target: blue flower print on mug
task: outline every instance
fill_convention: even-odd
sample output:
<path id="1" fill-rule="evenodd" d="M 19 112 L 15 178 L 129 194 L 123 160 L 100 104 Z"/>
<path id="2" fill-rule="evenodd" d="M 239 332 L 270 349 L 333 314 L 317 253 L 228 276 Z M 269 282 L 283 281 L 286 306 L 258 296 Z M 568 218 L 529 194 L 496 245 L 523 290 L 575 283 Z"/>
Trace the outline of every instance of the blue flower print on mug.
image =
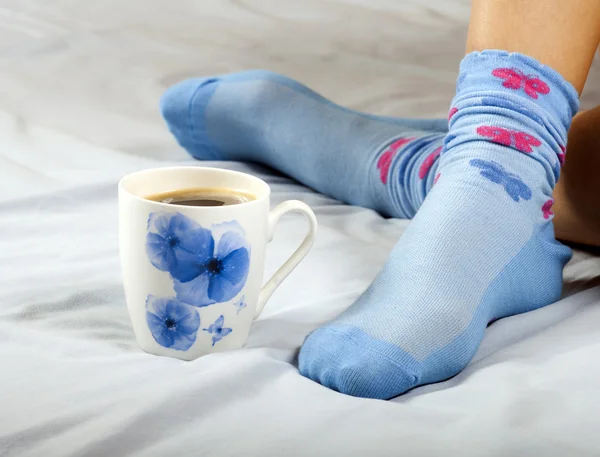
<path id="1" fill-rule="evenodd" d="M 220 315 L 213 324 L 212 324 L 207 328 L 202 330 L 212 334 L 212 346 L 223 338 L 230 334 L 233 330 L 230 328 L 224 327 L 224 316 Z"/>
<path id="2" fill-rule="evenodd" d="M 171 271 L 177 267 L 180 257 L 186 253 L 188 248 L 194 244 L 195 235 L 198 230 L 204 230 L 192 220 L 179 213 L 151 213 L 148 222 L 148 227 L 149 231 L 146 241 L 146 250 L 151 263 L 157 268 L 162 271 Z"/>
<path id="3" fill-rule="evenodd" d="M 198 312 L 195 308 L 180 302 L 173 298 L 157 298 L 151 295 L 147 299 L 146 305 L 147 307 L 146 318 L 148 326 L 156 342 L 164 347 L 182 351 L 186 351 L 193 345 L 196 340 L 197 332 L 200 326 L 200 317 Z"/>
<path id="4" fill-rule="evenodd" d="M 152 213 L 149 218 L 146 250 L 151 263 L 161 271 L 168 271 L 174 281 L 174 288 L 179 301 L 195 306 L 202 307 L 231 300 L 242 290 L 248 276 L 250 257 L 250 250 L 242 229 L 235 221 L 214 225 L 211 230 L 202 227 L 196 222 L 180 213 Z"/>
<path id="5" fill-rule="evenodd" d="M 197 261 L 200 266 L 191 280 L 175 278 L 174 287 L 179 300 L 201 307 L 228 301 L 237 296 L 245 284 L 249 272 L 250 250 L 242 229 L 236 222 L 226 222 L 212 227 L 211 234 L 211 240 L 206 251 L 196 254 Z"/>

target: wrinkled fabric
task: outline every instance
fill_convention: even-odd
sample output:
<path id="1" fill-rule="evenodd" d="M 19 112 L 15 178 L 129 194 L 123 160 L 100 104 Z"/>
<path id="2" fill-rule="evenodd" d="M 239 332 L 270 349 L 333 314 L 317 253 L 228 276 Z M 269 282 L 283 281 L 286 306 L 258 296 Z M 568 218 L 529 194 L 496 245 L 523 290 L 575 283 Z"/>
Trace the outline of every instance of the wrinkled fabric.
<path id="1" fill-rule="evenodd" d="M 117 180 L 124 174 L 148 167 L 195 164 L 175 143 L 160 119 L 157 102 L 168 85 L 185 78 L 261 67 L 289 75 L 342 104 L 383 115 L 442 117 L 446 116 L 464 47 L 469 1 L 326 0 L 296 1 L 249 0 L 244 2 L 139 0 L 94 2 L 4 0 L 0 9 L 0 366 L 0 456 L 263 456 L 504 456 L 509 455 L 594 456 L 599 454 L 600 318 L 599 257 L 578 250 L 566 270 L 565 299 L 544 309 L 492 323 L 474 360 L 457 378 L 419 389 L 389 402 L 343 397 L 298 375 L 294 357 L 305 335 L 349 306 L 372 280 L 409 222 L 382 218 L 372 211 L 344 206 L 264 169 L 235 163 L 214 165 L 258 174 L 272 185 L 274 204 L 296 197 L 314 207 L 321 227 L 313 251 L 273 295 L 252 330 L 245 349 L 186 362 L 143 354 L 134 339 L 123 296 L 117 245 Z M 286 259 L 305 233 L 301 217 L 291 214 L 282 219 L 267 255 L 266 279 Z M 600 102 L 598 67 L 593 67 L 583 99 L 584 108 Z"/>

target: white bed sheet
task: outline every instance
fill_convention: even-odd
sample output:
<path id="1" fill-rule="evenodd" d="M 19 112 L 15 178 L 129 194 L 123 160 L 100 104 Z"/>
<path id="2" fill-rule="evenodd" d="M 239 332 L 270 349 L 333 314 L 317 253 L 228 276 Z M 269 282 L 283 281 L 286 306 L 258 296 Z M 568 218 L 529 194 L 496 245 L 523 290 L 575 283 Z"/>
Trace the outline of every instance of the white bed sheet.
<path id="1" fill-rule="evenodd" d="M 272 184 L 274 203 L 291 198 L 302 199 L 314 208 L 320 223 L 319 239 L 310 255 L 276 292 L 253 327 L 246 349 L 185 362 L 146 355 L 135 344 L 125 306 L 117 254 L 116 182 L 120 176 L 140 168 L 195 163 L 177 147 L 160 120 L 156 102 L 166 86 L 185 77 L 228 72 L 249 68 L 266 68 L 296 77 L 340 103 L 379 114 L 444 117 L 451 96 L 466 31 L 469 2 L 456 0 L 205 0 L 172 2 L 153 0 L 82 2 L 71 0 L 4 0 L 0 2 L 0 432 L 0 456 L 14 456 L 412 456 L 600 455 L 600 280 L 600 257 L 579 251 L 566 270 L 566 298 L 543 309 L 492 324 L 473 363 L 453 380 L 420 388 L 389 402 L 353 398 L 330 391 L 298 375 L 293 361 L 306 333 L 344 310 L 370 282 L 409 221 L 383 219 L 372 211 L 345 206 L 264 169 L 243 164 L 212 163 L 257 174 Z M 287 257 L 303 233 L 292 216 L 284 219 L 268 254 L 268 274 Z M 584 97 L 584 107 L 600 102 L 596 64 Z"/>

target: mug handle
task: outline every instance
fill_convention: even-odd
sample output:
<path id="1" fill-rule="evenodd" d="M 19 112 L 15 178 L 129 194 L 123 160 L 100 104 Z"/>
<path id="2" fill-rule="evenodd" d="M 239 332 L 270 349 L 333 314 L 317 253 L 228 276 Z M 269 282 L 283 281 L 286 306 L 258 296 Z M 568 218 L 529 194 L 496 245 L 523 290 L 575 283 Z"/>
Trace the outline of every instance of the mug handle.
<path id="1" fill-rule="evenodd" d="M 276 289 L 298 264 L 302 261 L 313 245 L 317 229 L 317 222 L 315 214 L 309 206 L 302 202 L 297 200 L 289 200 L 280 204 L 271 211 L 269 215 L 267 239 L 269 243 L 274 238 L 275 230 L 280 218 L 285 214 L 292 211 L 300 212 L 305 216 L 309 224 L 308 232 L 300 245 L 295 251 L 263 286 L 259 295 L 255 316 L 255 319 L 261 313 L 266 303 Z"/>

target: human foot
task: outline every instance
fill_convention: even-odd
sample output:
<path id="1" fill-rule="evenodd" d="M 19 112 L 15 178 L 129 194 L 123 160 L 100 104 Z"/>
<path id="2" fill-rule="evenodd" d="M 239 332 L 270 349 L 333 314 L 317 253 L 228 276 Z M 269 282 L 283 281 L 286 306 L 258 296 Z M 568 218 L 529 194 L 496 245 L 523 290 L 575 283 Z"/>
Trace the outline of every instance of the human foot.
<path id="1" fill-rule="evenodd" d="M 217 77 L 187 80 L 168 89 L 161 100 L 161 111 L 171 131 L 183 147 L 200 160 L 234 160 L 258 162 L 274 168 L 319 191 L 345 202 L 374 209 L 388 216 L 410 218 L 415 214 L 433 183 L 442 142 L 447 129 L 447 121 L 386 118 L 359 113 L 334 104 L 292 79 L 266 71 L 248 71 Z"/>
<path id="2" fill-rule="evenodd" d="M 570 250 L 555 240 L 552 227 L 551 194 L 560 171 L 568 127 L 578 105 L 576 92 L 560 75 L 529 57 L 496 51 L 469 54 L 463 61 L 448 134 L 437 172 L 439 179 L 375 280 L 363 295 L 337 319 L 307 336 L 299 355 L 299 369 L 302 374 L 330 388 L 355 396 L 389 399 L 419 385 L 440 381 L 455 375 L 466 366 L 479 346 L 487 324 L 496 319 L 528 311 L 550 304 L 560 297 L 563 267 L 570 257 Z"/>

